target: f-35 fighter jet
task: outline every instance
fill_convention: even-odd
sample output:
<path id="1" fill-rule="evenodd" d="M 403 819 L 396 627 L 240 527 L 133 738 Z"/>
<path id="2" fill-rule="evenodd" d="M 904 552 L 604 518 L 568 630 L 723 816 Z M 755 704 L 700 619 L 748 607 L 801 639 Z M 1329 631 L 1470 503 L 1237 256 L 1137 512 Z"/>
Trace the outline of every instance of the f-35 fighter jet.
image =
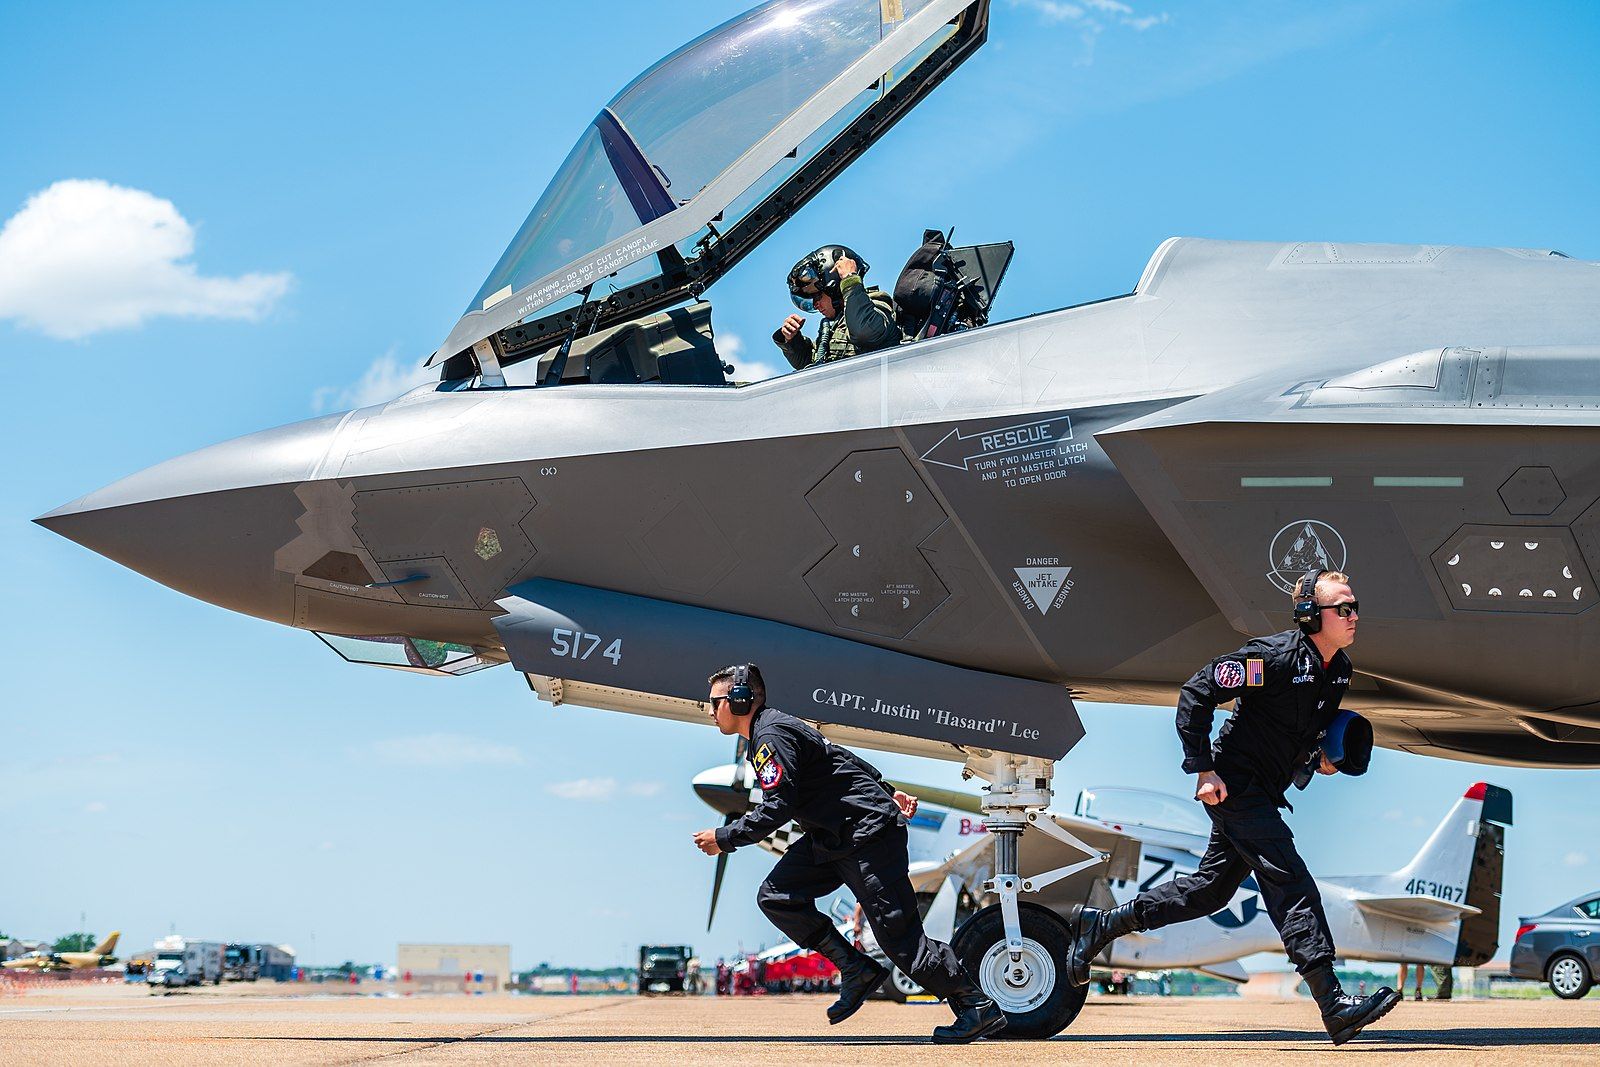
<path id="1" fill-rule="evenodd" d="M 178 590 L 231 609 L 310 631 L 349 660 L 448 675 L 508 662 L 547 700 L 704 722 L 705 674 L 720 662 L 756 660 L 771 681 L 770 701 L 850 742 L 954 759 L 991 784 L 985 799 L 1013 962 L 1040 909 L 1017 909 L 1016 839 L 1050 800 L 1053 766 L 1083 734 L 1072 700 L 1166 704 L 1193 669 L 1249 634 L 1286 628 L 1291 583 L 1308 566 L 1348 570 L 1363 591 L 1363 629 L 1348 704 L 1372 718 L 1380 745 L 1453 758 L 1548 767 L 1600 765 L 1600 593 L 1600 266 L 1540 249 L 1167 240 L 1128 294 L 1007 322 L 989 313 L 1005 262 L 992 245 L 952 257 L 947 280 L 978 307 L 957 329 L 913 320 L 909 343 L 751 385 L 727 382 L 705 292 L 984 44 L 988 0 L 773 0 L 703 35 L 651 67 L 601 109 L 435 356 L 441 379 L 385 404 L 260 432 L 160 464 L 40 517 L 44 526 Z"/>

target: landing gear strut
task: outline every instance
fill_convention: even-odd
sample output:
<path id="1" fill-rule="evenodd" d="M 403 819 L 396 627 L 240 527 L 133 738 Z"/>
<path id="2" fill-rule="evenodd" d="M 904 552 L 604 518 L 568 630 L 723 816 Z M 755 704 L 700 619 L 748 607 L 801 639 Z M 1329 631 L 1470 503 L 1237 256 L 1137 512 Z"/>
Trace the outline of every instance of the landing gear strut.
<path id="1" fill-rule="evenodd" d="M 995 846 L 994 875 L 982 887 L 999 898 L 999 903 L 979 911 L 958 930 L 952 945 L 968 971 L 1009 1017 L 1005 1038 L 1048 1038 L 1069 1026 L 1081 1009 L 1088 991 L 1067 982 L 1065 960 L 1073 938 L 1067 924 L 1051 909 L 1018 899 L 1021 892 L 1035 892 L 1062 879 L 1105 862 L 1108 857 L 1059 826 L 1046 812 L 1052 799 L 1053 761 L 995 752 L 969 758 L 964 773 L 989 782 L 981 807 Z M 1084 855 L 1085 859 L 1024 879 L 1018 868 L 1020 838 L 1029 826 L 1061 841 Z"/>

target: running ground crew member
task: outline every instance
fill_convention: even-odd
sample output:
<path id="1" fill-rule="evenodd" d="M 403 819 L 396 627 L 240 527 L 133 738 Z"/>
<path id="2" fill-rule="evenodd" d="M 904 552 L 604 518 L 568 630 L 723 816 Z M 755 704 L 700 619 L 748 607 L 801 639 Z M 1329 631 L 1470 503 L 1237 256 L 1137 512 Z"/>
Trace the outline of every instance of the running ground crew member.
<path id="1" fill-rule="evenodd" d="M 695 832 L 694 843 L 709 856 L 759 842 L 793 819 L 805 833 L 792 841 L 758 891 L 758 904 L 770 920 L 800 947 L 821 953 L 839 968 L 841 996 L 827 1011 L 830 1023 L 843 1022 L 890 975 L 888 970 L 855 948 L 815 906 L 815 900 L 846 885 L 858 899 L 883 951 L 910 977 L 932 993 L 947 999 L 956 1017 L 953 1024 L 934 1028 L 935 1043 L 967 1043 L 1005 1029 L 1007 1017 L 965 972 L 950 946 L 926 937 L 908 874 L 906 818 L 916 809 L 916 799 L 891 788 L 875 768 L 845 748 L 832 744 L 805 722 L 765 705 L 764 681 L 753 663 L 721 669 L 709 678 L 712 716 L 722 734 L 744 736 L 764 799 L 759 806 L 726 826 Z"/>
<path id="2" fill-rule="evenodd" d="M 1345 995 L 1332 968 L 1336 953 L 1317 886 L 1298 853 L 1279 808 L 1289 806 L 1284 794 L 1292 781 L 1302 786 L 1310 779 L 1309 767 L 1323 774 L 1364 773 L 1370 753 L 1370 727 L 1351 713 L 1338 711 L 1353 668 L 1344 651 L 1355 639 L 1359 608 L 1346 574 L 1310 570 L 1295 586 L 1295 629 L 1253 641 L 1203 667 L 1181 689 L 1176 722 L 1184 754 L 1183 770 L 1197 775 L 1196 799 L 1203 802 L 1214 826 L 1206 852 L 1194 874 L 1176 877 L 1106 912 L 1083 907 L 1068 962 L 1069 978 L 1075 985 L 1087 985 L 1091 961 L 1118 936 L 1208 916 L 1226 906 L 1248 872 L 1254 874 L 1268 911 L 1289 956 L 1312 992 L 1333 1043 L 1342 1044 L 1392 1009 L 1403 998 L 1388 986 L 1365 998 Z M 1236 698 L 1239 705 L 1213 743 L 1210 737 L 1215 707 Z"/>

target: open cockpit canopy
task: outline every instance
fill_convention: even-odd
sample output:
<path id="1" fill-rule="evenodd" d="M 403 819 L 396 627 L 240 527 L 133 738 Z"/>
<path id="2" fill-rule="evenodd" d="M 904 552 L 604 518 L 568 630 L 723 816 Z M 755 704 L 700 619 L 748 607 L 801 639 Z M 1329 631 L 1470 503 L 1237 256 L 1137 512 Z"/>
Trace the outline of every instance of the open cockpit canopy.
<path id="1" fill-rule="evenodd" d="M 503 365 L 538 355 L 572 331 L 612 326 L 698 295 L 859 155 L 984 41 L 989 0 L 769 0 L 680 48 L 635 79 L 604 107 L 583 134 L 429 365 L 450 361 L 443 377 L 460 378 L 477 372 L 471 349 L 487 339 Z"/>

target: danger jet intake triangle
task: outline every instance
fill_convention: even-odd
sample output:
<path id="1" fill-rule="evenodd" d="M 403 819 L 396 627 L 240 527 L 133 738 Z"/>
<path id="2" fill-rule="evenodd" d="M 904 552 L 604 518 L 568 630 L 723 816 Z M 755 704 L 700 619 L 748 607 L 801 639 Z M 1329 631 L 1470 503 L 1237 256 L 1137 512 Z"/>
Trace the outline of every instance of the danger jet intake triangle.
<path id="1" fill-rule="evenodd" d="M 1046 614 L 1054 602 L 1063 582 L 1070 573 L 1072 567 L 1028 567 L 1013 569 L 1041 614 Z"/>

